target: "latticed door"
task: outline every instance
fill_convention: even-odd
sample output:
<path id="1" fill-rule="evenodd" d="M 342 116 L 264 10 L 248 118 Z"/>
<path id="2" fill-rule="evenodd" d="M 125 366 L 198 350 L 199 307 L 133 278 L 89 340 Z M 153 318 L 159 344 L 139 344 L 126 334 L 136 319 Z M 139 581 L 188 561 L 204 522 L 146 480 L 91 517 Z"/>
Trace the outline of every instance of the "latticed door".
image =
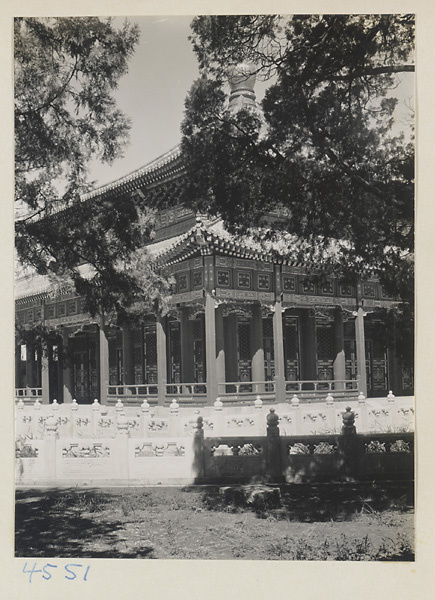
<path id="1" fill-rule="evenodd" d="M 238 341 L 238 373 L 240 382 L 250 382 L 252 377 L 251 364 L 251 351 L 250 328 L 250 318 L 238 317 L 237 325 Z"/>
<path id="2" fill-rule="evenodd" d="M 273 324 L 273 319 L 269 317 L 262 319 L 263 325 L 263 334 L 264 356 L 264 361 L 265 381 L 272 381 L 275 375 L 274 354 Z"/>
<path id="3" fill-rule="evenodd" d="M 83 351 L 74 351 L 73 367 L 74 397 L 79 401 L 83 401 L 87 397 L 88 393 L 88 389 L 86 357 L 87 352 Z"/>
<path id="4" fill-rule="evenodd" d="M 367 381 L 368 393 L 375 395 L 378 393 L 385 393 L 388 387 L 387 376 L 387 358 L 386 351 L 382 343 L 377 340 L 366 340 L 366 361 Z"/>
<path id="5" fill-rule="evenodd" d="M 329 381 L 333 380 L 334 343 L 334 337 L 332 324 L 324 324 L 316 323 L 317 355 L 317 379 L 320 381 Z M 319 385 L 320 390 L 323 386 L 326 390 L 328 386 L 324 386 Z"/>
<path id="6" fill-rule="evenodd" d="M 99 378 L 97 366 L 97 346 L 96 341 L 92 340 L 89 343 L 89 371 L 90 393 L 90 400 L 94 399 L 99 397 Z"/>
<path id="7" fill-rule="evenodd" d="M 203 343 L 203 323 L 201 318 L 197 318 L 192 321 L 193 347 L 194 380 L 194 382 L 199 383 L 204 382 L 205 378 L 204 341 Z"/>
<path id="8" fill-rule="evenodd" d="M 109 385 L 122 385 L 122 334 L 118 331 L 112 331 L 108 337 L 109 357 Z"/>
<path id="9" fill-rule="evenodd" d="M 284 321 L 284 347 L 285 369 L 285 373 L 286 381 L 296 381 L 300 380 L 300 362 L 299 329 L 298 318 L 296 317 L 285 316 Z M 288 389 L 297 389 L 297 386 L 288 385 Z"/>
<path id="10" fill-rule="evenodd" d="M 355 329 L 355 323 L 352 319 L 344 323 L 344 344 L 346 380 L 357 380 L 357 361 L 356 352 Z M 352 389 L 352 382 L 345 385 L 347 389 Z"/>
<path id="11" fill-rule="evenodd" d="M 179 321 L 171 321 L 169 324 L 169 369 L 170 383 L 180 383 L 181 379 L 181 348 L 180 325 Z"/>
<path id="12" fill-rule="evenodd" d="M 150 384 L 156 384 L 158 379 L 157 372 L 157 348 L 156 325 L 155 323 L 147 323 L 144 327 L 144 342 L 143 346 L 144 350 L 144 359 L 145 383 Z"/>

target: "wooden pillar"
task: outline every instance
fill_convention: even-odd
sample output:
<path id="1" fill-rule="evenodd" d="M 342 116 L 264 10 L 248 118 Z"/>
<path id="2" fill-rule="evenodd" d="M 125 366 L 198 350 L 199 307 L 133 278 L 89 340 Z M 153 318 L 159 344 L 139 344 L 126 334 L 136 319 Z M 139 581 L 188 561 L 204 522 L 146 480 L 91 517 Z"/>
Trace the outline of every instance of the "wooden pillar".
<path id="1" fill-rule="evenodd" d="M 15 388 L 21 388 L 23 387 L 21 379 L 21 344 L 16 344 L 15 347 Z"/>
<path id="2" fill-rule="evenodd" d="M 131 328 L 128 324 L 123 324 L 122 329 L 122 336 L 123 358 L 123 381 L 124 385 L 133 384 L 135 380 L 134 367 L 134 358 L 133 335 Z"/>
<path id="3" fill-rule="evenodd" d="M 213 405 L 218 396 L 217 366 L 216 355 L 216 338 L 215 301 L 213 297 L 208 293 L 206 293 L 205 302 L 205 337 L 206 359 L 207 402 L 208 405 Z"/>
<path id="4" fill-rule="evenodd" d="M 73 385 L 72 368 L 70 362 L 70 356 L 68 355 L 69 345 L 69 340 L 68 331 L 62 328 L 62 370 L 63 392 L 63 403 L 71 403 L 73 399 Z"/>
<path id="5" fill-rule="evenodd" d="M 225 381 L 234 382 L 238 380 L 237 346 L 237 315 L 233 313 L 227 316 L 224 321 L 224 334 L 225 356 Z"/>
<path id="6" fill-rule="evenodd" d="M 29 341 L 26 345 L 26 381 L 27 387 L 31 388 L 35 387 L 36 381 L 36 372 L 35 349 L 35 345 Z"/>
<path id="7" fill-rule="evenodd" d="M 283 332 L 283 312 L 281 299 L 279 297 L 275 302 L 274 308 L 273 321 L 274 356 L 276 395 L 276 402 L 285 402 L 285 370 L 284 355 Z"/>
<path id="8" fill-rule="evenodd" d="M 344 338 L 343 317 L 341 308 L 336 307 L 334 311 L 334 360 L 333 365 L 334 381 L 346 380 L 345 356 L 344 347 Z M 345 390 L 345 383 L 337 383 L 333 386 L 335 390 Z"/>
<path id="9" fill-rule="evenodd" d="M 107 331 L 105 322 L 104 315 L 100 315 L 99 338 L 99 370 L 100 392 L 100 404 L 107 404 L 107 397 L 109 381 L 109 347 L 107 335 Z"/>
<path id="10" fill-rule="evenodd" d="M 217 382 L 221 383 L 225 382 L 225 343 L 224 328 L 223 311 L 223 307 L 224 306 L 220 305 L 215 308 L 215 317 L 216 339 L 216 370 Z M 217 387 L 217 396 L 220 393 Z"/>
<path id="11" fill-rule="evenodd" d="M 359 382 L 359 391 L 363 393 L 367 398 L 367 385 L 366 368 L 365 345 L 364 318 L 365 314 L 361 306 L 359 307 L 356 313 L 355 328 L 356 345 L 357 365 L 357 375 Z"/>
<path id="12" fill-rule="evenodd" d="M 49 372 L 49 359 L 48 348 L 46 344 L 43 344 L 41 350 L 41 380 L 42 396 L 41 400 L 43 404 L 49 404 L 50 400 L 50 395 Z"/>
<path id="13" fill-rule="evenodd" d="M 263 327 L 261 306 L 258 304 L 253 304 L 252 307 L 251 330 L 251 345 L 252 367 L 252 378 L 253 382 L 258 381 L 264 381 L 265 377 L 264 368 L 264 352 L 263 331 Z M 264 383 L 256 389 L 253 389 L 259 393 L 264 392 Z"/>
<path id="14" fill-rule="evenodd" d="M 310 309 L 304 309 L 301 321 L 302 337 L 302 357 L 301 374 L 302 380 L 317 380 L 317 363 L 316 340 L 316 330 L 315 317 L 310 314 Z"/>
<path id="15" fill-rule="evenodd" d="M 158 405 L 164 406 L 165 402 L 167 377 L 167 318 L 158 314 L 156 318 L 156 331 L 157 353 L 157 367 L 158 389 Z"/>
<path id="16" fill-rule="evenodd" d="M 194 383 L 194 370 L 193 325 L 189 318 L 189 307 L 180 307 L 180 330 L 181 352 L 181 383 Z"/>

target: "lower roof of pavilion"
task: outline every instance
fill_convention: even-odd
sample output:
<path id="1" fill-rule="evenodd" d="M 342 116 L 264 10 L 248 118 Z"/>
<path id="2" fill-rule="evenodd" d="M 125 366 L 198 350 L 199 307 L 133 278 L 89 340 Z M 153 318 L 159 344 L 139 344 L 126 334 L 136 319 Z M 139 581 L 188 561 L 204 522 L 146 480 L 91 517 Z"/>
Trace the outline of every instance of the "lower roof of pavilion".
<path id="1" fill-rule="evenodd" d="M 273 265 L 281 265 L 280 270 L 307 276 L 308 260 L 303 260 L 304 254 L 310 256 L 311 244 L 284 233 L 279 240 L 268 244 L 261 244 L 252 237 L 236 238 L 226 230 L 221 219 L 198 218 L 192 211 L 176 204 L 176 197 L 184 177 L 184 168 L 178 146 L 146 166 L 112 183 L 84 195 L 81 200 L 85 202 L 92 202 L 109 197 L 120 197 L 124 194 L 137 194 L 140 201 L 159 205 L 158 199 L 170 195 L 169 208 L 161 211 L 155 241 L 145 248 L 161 267 L 166 267 L 174 272 L 179 266 L 191 259 L 213 255 L 221 255 L 247 261 L 255 261 L 258 270 L 273 270 Z M 54 300 L 74 297 L 73 289 L 67 285 L 63 290 L 56 289 L 47 276 L 29 274 L 17 280 L 15 288 L 15 296 L 18 305 L 26 305 L 46 299 Z M 343 297 L 327 295 L 321 296 L 306 294 L 289 293 L 284 290 L 282 296 L 284 305 L 298 307 L 317 307 L 346 306 L 353 310 L 356 302 L 356 290 Z M 271 292 L 240 291 L 236 294 L 222 293 L 221 300 L 242 303 L 257 301 L 267 305 L 273 301 L 278 290 Z M 205 292 L 203 288 L 188 294 L 173 293 L 173 305 L 194 302 L 203 303 Z M 389 307 L 395 302 L 377 293 L 375 297 L 366 298 L 364 303 L 367 308 Z M 333 245 L 325 252 L 331 258 L 335 250 Z M 369 284 L 380 287 L 375 281 Z M 273 218 L 279 218 L 278 212 Z"/>

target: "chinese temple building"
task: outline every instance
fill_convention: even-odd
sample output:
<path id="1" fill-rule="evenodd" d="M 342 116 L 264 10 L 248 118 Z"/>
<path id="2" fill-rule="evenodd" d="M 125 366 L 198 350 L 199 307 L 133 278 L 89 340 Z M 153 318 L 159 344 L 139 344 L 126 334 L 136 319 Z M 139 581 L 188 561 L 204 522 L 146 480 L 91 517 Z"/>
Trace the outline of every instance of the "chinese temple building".
<path id="1" fill-rule="evenodd" d="M 393 347 L 387 347 L 381 335 L 379 309 L 391 309 L 395 303 L 375 278 L 352 287 L 331 276 L 319 282 L 308 276 L 308 267 L 274 251 L 266 252 L 249 240 L 242 243 L 228 234 L 220 220 L 197 215 L 175 202 L 185 175 L 179 148 L 175 149 L 130 175 L 82 196 L 83 202 L 126 195 L 170 198 L 172 207 L 160 212 L 154 241 L 146 249 L 175 279 L 170 312 L 165 315 L 144 314 L 141 325 L 119 327 L 84 312 L 84 300 L 68 289 L 56 293 L 45 276 L 34 275 L 18 278 L 15 289 L 17 322 L 29 329 L 37 323 L 55 331 L 56 337 L 45 351 L 39 346 L 16 339 L 16 396 L 32 402 L 37 397 L 43 401 L 90 403 L 97 399 L 103 404 L 115 404 L 120 397 L 124 403 L 139 406 L 145 398 L 151 405 L 169 405 L 173 398 L 184 404 L 211 405 L 217 400 L 239 402 L 259 396 L 264 400 L 283 402 L 295 395 L 307 399 L 332 393 L 336 397 L 346 398 L 362 392 L 367 396 L 385 396 L 391 388 L 397 396 L 413 394 L 412 368 L 399 363 Z M 230 105 L 238 105 L 244 98 L 252 104 L 252 88 L 245 82 L 233 87 Z"/>

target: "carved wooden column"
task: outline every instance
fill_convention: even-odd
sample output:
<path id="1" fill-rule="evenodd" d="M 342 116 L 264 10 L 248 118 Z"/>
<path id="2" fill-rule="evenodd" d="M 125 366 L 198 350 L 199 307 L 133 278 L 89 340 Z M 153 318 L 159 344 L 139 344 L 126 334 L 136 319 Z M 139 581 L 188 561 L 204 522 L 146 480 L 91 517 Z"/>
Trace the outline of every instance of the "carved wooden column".
<path id="1" fill-rule="evenodd" d="M 217 367 L 216 360 L 216 331 L 215 308 L 215 300 L 207 291 L 205 299 L 205 333 L 206 363 L 207 398 L 207 405 L 213 405 L 218 395 Z"/>
<path id="2" fill-rule="evenodd" d="M 223 311 L 223 307 L 224 306 L 220 305 L 215 308 L 215 317 L 216 339 L 216 372 L 217 382 L 221 383 L 225 382 L 226 373 L 225 372 L 225 343 L 224 328 Z M 217 388 L 217 395 L 219 395 L 219 391 Z"/>
<path id="3" fill-rule="evenodd" d="M 285 370 L 284 357 L 283 334 L 283 326 L 282 322 L 283 318 L 283 312 L 281 300 L 277 299 L 274 306 L 273 323 L 274 355 L 274 356 L 276 391 L 276 402 L 285 402 Z"/>
<path id="4" fill-rule="evenodd" d="M 234 312 L 225 317 L 224 324 L 225 364 L 225 381 L 230 381 L 234 382 L 238 380 L 237 346 L 237 316 Z"/>
<path id="5" fill-rule="evenodd" d="M 189 319 L 189 307 L 180 307 L 180 321 L 181 355 L 181 383 L 194 383 L 194 358 L 193 354 L 194 350 L 193 345 L 193 330 L 192 323 Z"/>
<path id="6" fill-rule="evenodd" d="M 162 406 L 165 404 L 167 376 L 167 318 L 158 314 L 156 318 L 156 331 L 157 353 L 157 367 L 158 389 L 158 404 Z"/>
<path id="7" fill-rule="evenodd" d="M 21 388 L 23 387 L 21 379 L 21 344 L 16 344 L 15 347 L 15 388 Z"/>
<path id="8" fill-rule="evenodd" d="M 355 314 L 356 318 L 355 323 L 356 351 L 357 359 L 357 376 L 359 380 L 359 391 L 363 393 L 367 398 L 367 383 L 366 368 L 365 345 L 364 318 L 366 314 L 360 306 Z"/>
<path id="9" fill-rule="evenodd" d="M 262 315 L 261 306 L 258 304 L 253 304 L 252 307 L 251 330 L 251 344 L 252 366 L 252 378 L 253 382 L 258 381 L 264 381 L 265 377 L 264 368 L 264 352 L 263 329 Z M 264 392 L 264 384 L 262 384 L 253 392 L 258 391 L 258 393 Z"/>
<path id="10" fill-rule="evenodd" d="M 104 315 L 100 315 L 99 332 L 99 370 L 100 392 L 100 404 L 107 404 L 107 399 L 109 380 L 109 347 L 107 335 L 107 327 L 105 321 Z"/>
<path id="11" fill-rule="evenodd" d="M 314 315 L 310 315 L 310 309 L 303 309 L 303 315 L 301 320 L 302 338 L 302 360 L 301 371 L 303 380 L 317 380 L 317 363 L 316 340 L 316 327 Z"/>
<path id="12" fill-rule="evenodd" d="M 334 311 L 334 360 L 333 365 L 334 381 L 346 380 L 345 356 L 344 347 L 344 338 L 343 317 L 341 307 L 336 307 Z M 335 383 L 334 386 L 335 390 L 341 390 L 345 389 L 345 383 Z"/>
<path id="13" fill-rule="evenodd" d="M 277 402 L 285 402 L 286 397 L 285 370 L 283 334 L 283 315 L 284 311 L 282 307 L 281 265 L 274 265 L 275 285 L 275 299 L 273 317 L 273 330 L 274 352 L 275 385 Z"/>
<path id="14" fill-rule="evenodd" d="M 29 341 L 26 345 L 26 379 L 27 387 L 31 388 L 35 387 L 36 383 L 36 372 L 35 349 L 35 345 Z"/>
<path id="15" fill-rule="evenodd" d="M 123 383 L 126 385 L 130 384 L 134 384 L 135 377 L 134 372 L 134 357 L 133 334 L 131 327 L 127 324 L 123 324 L 122 329 L 122 336 L 123 358 Z"/>
<path id="16" fill-rule="evenodd" d="M 41 351 L 41 380 L 42 396 L 41 400 L 43 404 L 49 404 L 50 398 L 49 368 L 49 356 L 48 352 L 49 350 L 47 344 L 43 344 Z"/>
<path id="17" fill-rule="evenodd" d="M 62 340 L 62 370 L 63 392 L 63 403 L 71 403 L 73 399 L 73 385 L 72 370 L 70 362 L 70 358 L 67 354 L 69 347 L 69 338 L 68 331 L 63 328 L 61 332 Z"/>

